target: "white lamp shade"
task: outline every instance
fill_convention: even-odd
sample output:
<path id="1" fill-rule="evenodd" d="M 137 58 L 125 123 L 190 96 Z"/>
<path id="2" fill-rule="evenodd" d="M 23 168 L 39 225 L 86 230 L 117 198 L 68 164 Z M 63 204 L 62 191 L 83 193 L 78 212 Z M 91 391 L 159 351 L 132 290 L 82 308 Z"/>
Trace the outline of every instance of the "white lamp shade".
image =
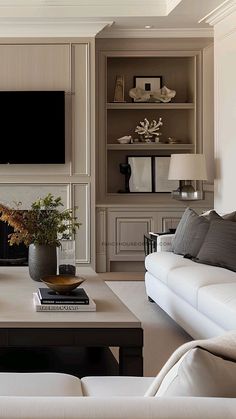
<path id="1" fill-rule="evenodd" d="M 205 158 L 204 154 L 172 154 L 171 157 L 170 162 L 168 180 L 207 180 L 207 176 Z"/>

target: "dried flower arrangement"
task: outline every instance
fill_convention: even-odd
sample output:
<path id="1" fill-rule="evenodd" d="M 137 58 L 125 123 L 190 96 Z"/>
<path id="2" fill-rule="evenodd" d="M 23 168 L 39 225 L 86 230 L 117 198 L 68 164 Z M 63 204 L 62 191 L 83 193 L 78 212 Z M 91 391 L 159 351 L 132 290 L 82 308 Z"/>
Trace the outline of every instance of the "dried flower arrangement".
<path id="1" fill-rule="evenodd" d="M 70 209 L 59 210 L 63 205 L 61 197 L 54 198 L 52 194 L 49 193 L 46 197 L 39 199 L 32 203 L 30 210 L 20 210 L 20 203 L 17 204 L 17 208 L 10 208 L 0 203 L 0 220 L 8 223 L 14 229 L 14 233 L 9 235 L 9 245 L 24 243 L 27 247 L 31 244 L 38 244 L 60 246 L 60 239 L 70 237 L 74 234 L 81 224 L 77 221 L 77 217 L 73 216 L 73 211 Z"/>

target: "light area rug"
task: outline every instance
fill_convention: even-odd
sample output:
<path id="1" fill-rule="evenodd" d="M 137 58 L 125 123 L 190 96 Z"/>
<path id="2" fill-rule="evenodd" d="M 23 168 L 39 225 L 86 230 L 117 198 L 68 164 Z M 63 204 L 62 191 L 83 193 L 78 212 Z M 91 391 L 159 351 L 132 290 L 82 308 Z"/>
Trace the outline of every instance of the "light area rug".
<path id="1" fill-rule="evenodd" d="M 191 337 L 186 333 L 156 304 L 148 301 L 145 289 L 145 283 L 140 281 L 110 281 L 112 282 L 106 281 L 107 284 L 120 299 L 134 314 L 141 322 L 144 332 L 144 349 L 143 353 L 144 361 L 144 376 L 155 376 L 159 371 L 177 347 L 191 340 Z"/>
<path id="2" fill-rule="evenodd" d="M 145 273 L 146 272 L 108 272 L 104 273 L 100 273 L 98 274 L 99 278 L 105 281 L 144 281 Z"/>

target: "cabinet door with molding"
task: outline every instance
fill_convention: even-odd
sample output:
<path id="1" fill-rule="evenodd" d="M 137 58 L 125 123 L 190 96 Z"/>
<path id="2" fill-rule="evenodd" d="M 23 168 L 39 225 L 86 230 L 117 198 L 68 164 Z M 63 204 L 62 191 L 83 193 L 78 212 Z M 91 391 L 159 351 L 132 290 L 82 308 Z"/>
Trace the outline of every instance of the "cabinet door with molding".
<path id="1" fill-rule="evenodd" d="M 182 216 L 183 212 L 183 210 L 179 210 L 181 211 L 162 211 L 158 212 L 158 231 L 161 232 L 166 232 L 170 229 L 176 229 L 179 222 Z"/>
<path id="2" fill-rule="evenodd" d="M 156 228 L 156 212 L 138 211 L 109 211 L 108 216 L 108 240 L 106 244 L 107 248 L 107 253 L 109 260 L 140 261 L 144 260 L 144 252 L 143 235 Z"/>

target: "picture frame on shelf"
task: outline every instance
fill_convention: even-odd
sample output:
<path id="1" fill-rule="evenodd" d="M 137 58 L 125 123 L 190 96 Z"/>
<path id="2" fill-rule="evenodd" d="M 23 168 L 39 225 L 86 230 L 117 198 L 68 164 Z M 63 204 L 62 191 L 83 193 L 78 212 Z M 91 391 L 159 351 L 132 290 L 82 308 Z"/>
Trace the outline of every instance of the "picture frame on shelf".
<path id="1" fill-rule="evenodd" d="M 162 193 L 171 192 L 179 187 L 179 181 L 173 180 L 168 180 L 168 176 L 170 160 L 170 156 L 155 156 L 154 159 L 154 178 L 155 192 L 158 193 Z"/>
<path id="2" fill-rule="evenodd" d="M 127 156 L 127 164 L 130 169 L 129 174 L 128 185 L 129 193 L 170 193 L 175 190 L 179 187 L 179 181 L 168 180 L 168 176 L 170 160 L 170 156 Z"/>
<path id="3" fill-rule="evenodd" d="M 127 161 L 130 166 L 131 171 L 131 175 L 129 181 L 129 193 L 149 193 L 153 192 L 153 173 L 152 156 L 128 156 Z"/>
<path id="4" fill-rule="evenodd" d="M 156 91 L 162 88 L 162 76 L 134 76 L 134 87 L 136 88 L 140 88 L 144 90 L 148 93 L 152 91 Z M 134 102 L 139 101 L 140 103 L 140 100 L 133 99 Z M 149 102 L 147 101 L 145 100 L 145 102 Z"/>

